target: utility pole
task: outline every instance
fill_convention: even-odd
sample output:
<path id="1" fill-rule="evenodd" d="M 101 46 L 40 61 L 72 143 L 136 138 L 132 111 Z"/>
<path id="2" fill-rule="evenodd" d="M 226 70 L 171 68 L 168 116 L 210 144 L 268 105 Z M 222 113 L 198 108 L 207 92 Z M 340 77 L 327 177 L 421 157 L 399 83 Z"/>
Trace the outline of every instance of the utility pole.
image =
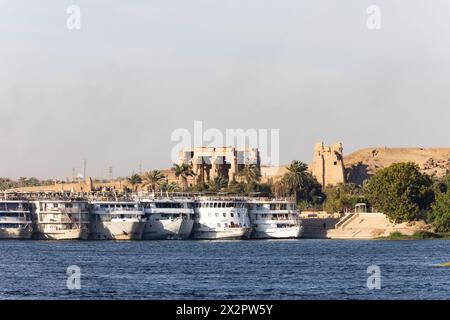
<path id="1" fill-rule="evenodd" d="M 108 168 L 108 174 L 109 180 L 113 180 L 113 168 L 114 167 L 110 166 Z"/>
<path id="2" fill-rule="evenodd" d="M 87 161 L 86 159 L 83 159 L 83 178 L 86 179 Z"/>

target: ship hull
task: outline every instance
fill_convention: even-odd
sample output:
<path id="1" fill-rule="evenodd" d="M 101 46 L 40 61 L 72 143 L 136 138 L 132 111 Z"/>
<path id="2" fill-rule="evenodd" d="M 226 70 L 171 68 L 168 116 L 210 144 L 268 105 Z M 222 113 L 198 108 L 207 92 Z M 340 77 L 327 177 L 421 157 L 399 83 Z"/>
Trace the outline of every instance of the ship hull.
<path id="1" fill-rule="evenodd" d="M 26 240 L 31 239 L 32 235 L 32 228 L 30 227 L 28 228 L 1 228 L 0 231 L 0 239 L 2 240 L 13 239 L 17 240 L 21 239 Z"/>
<path id="2" fill-rule="evenodd" d="M 186 219 L 179 218 L 174 220 L 150 220 L 146 223 L 143 234 L 142 239 L 145 240 L 180 240 L 187 239 L 190 237 L 192 230 L 194 221 Z"/>
<path id="3" fill-rule="evenodd" d="M 293 239 L 300 238 L 303 231 L 303 227 L 293 227 L 289 228 L 269 228 L 265 230 L 254 230 L 251 234 L 251 239 Z"/>
<path id="4" fill-rule="evenodd" d="M 88 240 L 89 230 L 86 228 L 75 228 L 77 229 L 57 230 L 53 230 L 45 231 L 39 230 L 34 234 L 33 238 L 39 240 Z"/>
<path id="5" fill-rule="evenodd" d="M 231 228 L 226 230 L 208 230 L 210 231 L 194 230 L 191 238 L 199 240 L 238 240 L 243 239 L 248 232 L 248 228 Z"/>
<path id="6" fill-rule="evenodd" d="M 143 229 L 145 225 L 145 221 L 97 221 L 91 222 L 90 235 L 89 239 L 96 240 L 142 240 Z"/>

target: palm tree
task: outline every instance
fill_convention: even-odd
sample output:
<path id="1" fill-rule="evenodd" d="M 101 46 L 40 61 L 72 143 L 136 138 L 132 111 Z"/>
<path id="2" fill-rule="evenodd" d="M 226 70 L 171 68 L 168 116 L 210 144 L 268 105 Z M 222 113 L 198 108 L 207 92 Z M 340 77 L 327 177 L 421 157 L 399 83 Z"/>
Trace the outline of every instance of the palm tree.
<path id="1" fill-rule="evenodd" d="M 164 182 L 165 177 L 161 172 L 157 170 L 153 170 L 153 171 L 146 172 L 143 174 L 141 188 L 145 188 L 149 191 L 151 190 L 155 191 L 156 189 L 160 187 L 160 186 L 163 180 Z"/>
<path id="2" fill-rule="evenodd" d="M 286 197 L 289 195 L 290 191 L 285 179 L 281 179 L 281 180 L 275 182 L 272 186 L 272 193 L 277 197 Z"/>
<path id="3" fill-rule="evenodd" d="M 228 185 L 228 181 L 222 177 L 220 176 L 216 176 L 212 181 L 211 179 L 208 183 L 209 190 L 213 192 L 217 192 L 227 187 Z"/>
<path id="4" fill-rule="evenodd" d="M 301 174 L 307 171 L 308 169 L 308 165 L 302 162 L 303 161 L 294 160 L 287 168 L 288 171 L 292 173 L 299 174 Z"/>
<path id="5" fill-rule="evenodd" d="M 27 178 L 25 177 L 20 177 L 18 181 L 19 182 L 19 186 L 23 188 L 24 187 L 26 186 Z"/>
<path id="6" fill-rule="evenodd" d="M 172 170 L 175 174 L 175 176 L 182 180 L 183 190 L 184 191 L 187 189 L 188 185 L 187 178 L 195 175 L 190 165 L 186 163 L 182 163 L 181 165 L 175 164 L 173 165 Z"/>
<path id="7" fill-rule="evenodd" d="M 294 195 L 297 201 L 297 196 L 299 191 L 303 188 L 306 180 L 307 171 L 308 169 L 308 165 L 298 160 L 294 160 L 287 168 L 288 172 L 284 176 L 281 181 L 281 182 L 290 195 Z"/>
<path id="8" fill-rule="evenodd" d="M 259 182 L 261 178 L 261 174 L 259 169 L 257 165 L 254 163 L 247 163 L 243 169 L 239 172 L 239 176 L 242 177 L 247 184 Z"/>
<path id="9" fill-rule="evenodd" d="M 174 192 L 179 191 L 179 188 L 177 184 L 172 182 L 169 183 L 165 181 L 160 184 L 160 190 L 170 192 Z"/>
<path id="10" fill-rule="evenodd" d="M 142 183 L 142 179 L 139 174 L 134 174 L 130 177 L 126 178 L 126 180 L 131 186 L 133 191 L 136 191 L 138 186 Z"/>

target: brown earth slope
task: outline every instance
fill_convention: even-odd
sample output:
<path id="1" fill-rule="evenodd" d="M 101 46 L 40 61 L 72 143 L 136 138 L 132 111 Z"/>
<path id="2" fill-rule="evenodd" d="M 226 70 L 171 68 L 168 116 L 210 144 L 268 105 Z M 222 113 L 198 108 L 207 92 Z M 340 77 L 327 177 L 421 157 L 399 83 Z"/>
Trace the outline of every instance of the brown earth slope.
<path id="1" fill-rule="evenodd" d="M 450 148 L 365 148 L 350 154 L 344 157 L 345 173 L 347 181 L 360 184 L 379 170 L 389 166 L 394 163 L 405 162 L 412 161 L 419 165 L 420 169 L 427 174 L 434 175 L 441 177 L 450 172 Z"/>

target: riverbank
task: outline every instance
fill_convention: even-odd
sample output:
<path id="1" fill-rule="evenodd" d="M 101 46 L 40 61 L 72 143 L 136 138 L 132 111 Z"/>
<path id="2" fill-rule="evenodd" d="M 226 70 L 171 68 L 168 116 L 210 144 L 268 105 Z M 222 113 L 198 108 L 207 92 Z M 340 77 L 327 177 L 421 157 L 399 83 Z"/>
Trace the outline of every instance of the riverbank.
<path id="1" fill-rule="evenodd" d="M 402 234 L 401 232 L 395 231 L 397 232 L 392 232 L 389 236 L 376 238 L 376 240 L 430 240 L 435 239 L 446 240 L 450 240 L 450 233 L 438 233 L 423 231 L 417 231 L 415 232 L 411 235 Z"/>
<path id="2" fill-rule="evenodd" d="M 302 212 L 300 216 L 304 230 L 303 235 L 304 238 L 318 239 L 334 239 L 357 240 L 386 239 L 396 240 L 405 239 L 413 239 L 415 240 L 432 238 L 437 239 L 446 239 L 450 236 L 443 234 L 436 234 L 432 232 L 432 226 L 423 221 L 415 221 L 408 223 L 394 224 L 382 213 L 358 213 L 336 214 Z"/>

